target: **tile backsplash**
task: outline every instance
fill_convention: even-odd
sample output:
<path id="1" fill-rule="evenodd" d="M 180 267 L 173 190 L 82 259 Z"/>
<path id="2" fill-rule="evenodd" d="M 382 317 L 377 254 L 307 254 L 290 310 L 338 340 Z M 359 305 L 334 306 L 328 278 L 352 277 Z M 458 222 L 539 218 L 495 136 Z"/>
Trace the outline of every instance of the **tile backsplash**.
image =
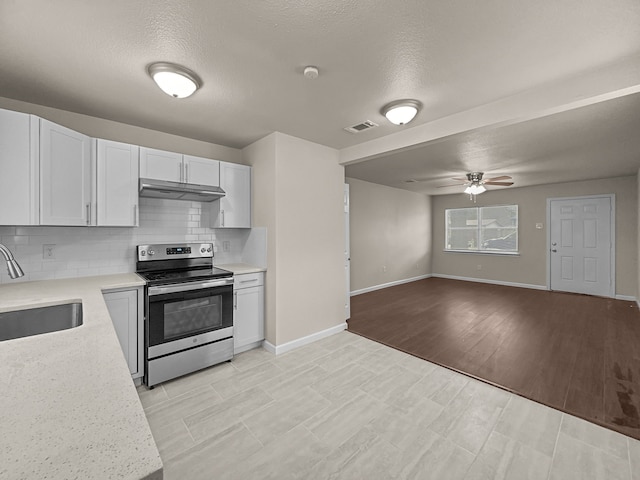
<path id="1" fill-rule="evenodd" d="M 213 229 L 208 227 L 211 204 L 206 203 L 146 198 L 140 198 L 140 226 L 136 228 L 128 227 L 92 227 L 0 226 L 0 242 L 9 248 L 25 273 L 24 277 L 15 280 L 11 280 L 0 258 L 0 283 L 74 277 L 131 272 L 135 271 L 135 247 L 139 244 L 185 242 L 213 242 L 216 250 L 214 264 L 245 262 L 266 266 L 266 230 L 262 228 L 252 229 Z M 44 259 L 44 245 L 54 245 L 54 259 Z"/>

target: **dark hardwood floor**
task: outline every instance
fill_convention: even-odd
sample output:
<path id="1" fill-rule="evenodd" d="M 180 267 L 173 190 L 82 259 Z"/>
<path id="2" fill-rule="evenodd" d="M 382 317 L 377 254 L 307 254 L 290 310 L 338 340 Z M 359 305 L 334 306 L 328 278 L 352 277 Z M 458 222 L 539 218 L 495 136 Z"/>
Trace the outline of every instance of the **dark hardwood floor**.
<path id="1" fill-rule="evenodd" d="M 580 417 L 640 440 L 640 314 L 634 302 L 582 295 L 518 288 L 436 278 L 430 278 L 352 297 L 348 330 L 392 347 L 493 384 L 538 402 Z"/>

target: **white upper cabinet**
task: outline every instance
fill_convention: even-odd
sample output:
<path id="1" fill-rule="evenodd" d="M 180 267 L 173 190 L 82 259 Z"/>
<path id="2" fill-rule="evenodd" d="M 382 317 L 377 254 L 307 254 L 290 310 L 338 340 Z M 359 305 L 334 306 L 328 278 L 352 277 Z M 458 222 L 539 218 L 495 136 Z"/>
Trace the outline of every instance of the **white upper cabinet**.
<path id="1" fill-rule="evenodd" d="M 95 193 L 97 216 L 96 225 L 101 226 L 138 226 L 138 162 L 139 146 L 99 139 L 95 139 L 95 145 L 97 174 L 96 179 L 96 189 Z"/>
<path id="2" fill-rule="evenodd" d="M 184 178 L 185 183 L 197 184 L 211 186 L 220 186 L 220 162 L 216 160 L 186 155 L 183 156 L 184 170 Z"/>
<path id="3" fill-rule="evenodd" d="M 186 155 L 143 147 L 140 147 L 140 177 L 159 180 L 214 186 L 220 186 L 219 161 L 210 159 Z"/>
<path id="4" fill-rule="evenodd" d="M 92 221 L 92 211 L 91 196 L 92 192 L 91 151 L 91 139 L 87 136 L 40 118 L 40 225 L 62 225 L 71 226 L 90 225 Z"/>
<path id="5" fill-rule="evenodd" d="M 167 181 L 182 182 L 183 178 L 182 154 L 153 149 L 144 147 L 140 147 L 140 178 L 147 178 Z"/>
<path id="6" fill-rule="evenodd" d="M 218 201 L 219 205 L 214 205 L 212 209 L 212 225 L 216 228 L 251 228 L 251 167 L 232 163 L 220 162 L 220 186 L 227 194 Z"/>
<path id="7" fill-rule="evenodd" d="M 32 115 L 6 110 L 0 110 L 0 225 L 39 225 L 39 169 L 38 146 L 39 119 Z"/>

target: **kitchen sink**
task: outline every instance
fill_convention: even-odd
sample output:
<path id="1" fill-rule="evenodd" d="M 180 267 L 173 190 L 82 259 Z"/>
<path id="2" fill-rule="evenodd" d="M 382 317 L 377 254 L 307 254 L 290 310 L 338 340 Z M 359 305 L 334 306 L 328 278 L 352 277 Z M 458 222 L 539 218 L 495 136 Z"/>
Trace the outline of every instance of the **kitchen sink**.
<path id="1" fill-rule="evenodd" d="M 82 313 L 82 302 L 64 304 L 27 309 L 0 313 L 0 341 L 36 335 L 69 329 L 80 326 L 83 322 Z"/>

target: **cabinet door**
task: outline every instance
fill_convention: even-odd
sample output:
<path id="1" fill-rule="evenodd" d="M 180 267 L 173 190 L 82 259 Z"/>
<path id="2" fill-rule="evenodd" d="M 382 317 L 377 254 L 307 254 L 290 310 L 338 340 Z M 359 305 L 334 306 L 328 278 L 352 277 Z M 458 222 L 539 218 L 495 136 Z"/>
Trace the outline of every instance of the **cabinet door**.
<path id="1" fill-rule="evenodd" d="M 193 156 L 185 155 L 183 156 L 184 168 L 184 175 L 185 183 L 197 184 L 211 186 L 220 186 L 219 161 Z"/>
<path id="2" fill-rule="evenodd" d="M 239 289 L 234 292 L 235 297 L 234 324 L 234 350 L 238 353 L 242 351 L 242 347 L 258 342 L 264 339 L 264 286 Z"/>
<path id="3" fill-rule="evenodd" d="M 126 361 L 127 361 L 131 375 L 138 373 L 138 294 L 137 290 L 129 290 L 120 292 L 104 293 L 104 298 Z"/>
<path id="4" fill-rule="evenodd" d="M 227 194 L 219 200 L 219 211 L 214 204 L 213 213 L 213 226 L 217 228 L 251 228 L 251 167 L 242 165 L 220 162 L 220 186 Z"/>
<path id="5" fill-rule="evenodd" d="M 0 110 L 0 225 L 35 225 L 39 224 L 38 201 L 39 195 L 38 122 L 38 118 L 27 114 L 6 110 Z"/>
<path id="6" fill-rule="evenodd" d="M 182 154 L 171 152 L 162 151 L 144 147 L 140 147 L 140 177 L 145 178 L 177 182 L 183 182 L 183 177 Z"/>
<path id="7" fill-rule="evenodd" d="M 138 226 L 138 157 L 139 147 L 122 143 L 98 139 L 96 143 L 97 187 L 97 225 L 104 226 Z"/>
<path id="8" fill-rule="evenodd" d="M 40 224 L 45 225 L 62 225 L 73 226 L 88 225 L 92 224 L 91 213 L 91 192 L 92 188 L 91 179 L 91 142 L 90 137 L 40 118 Z"/>

